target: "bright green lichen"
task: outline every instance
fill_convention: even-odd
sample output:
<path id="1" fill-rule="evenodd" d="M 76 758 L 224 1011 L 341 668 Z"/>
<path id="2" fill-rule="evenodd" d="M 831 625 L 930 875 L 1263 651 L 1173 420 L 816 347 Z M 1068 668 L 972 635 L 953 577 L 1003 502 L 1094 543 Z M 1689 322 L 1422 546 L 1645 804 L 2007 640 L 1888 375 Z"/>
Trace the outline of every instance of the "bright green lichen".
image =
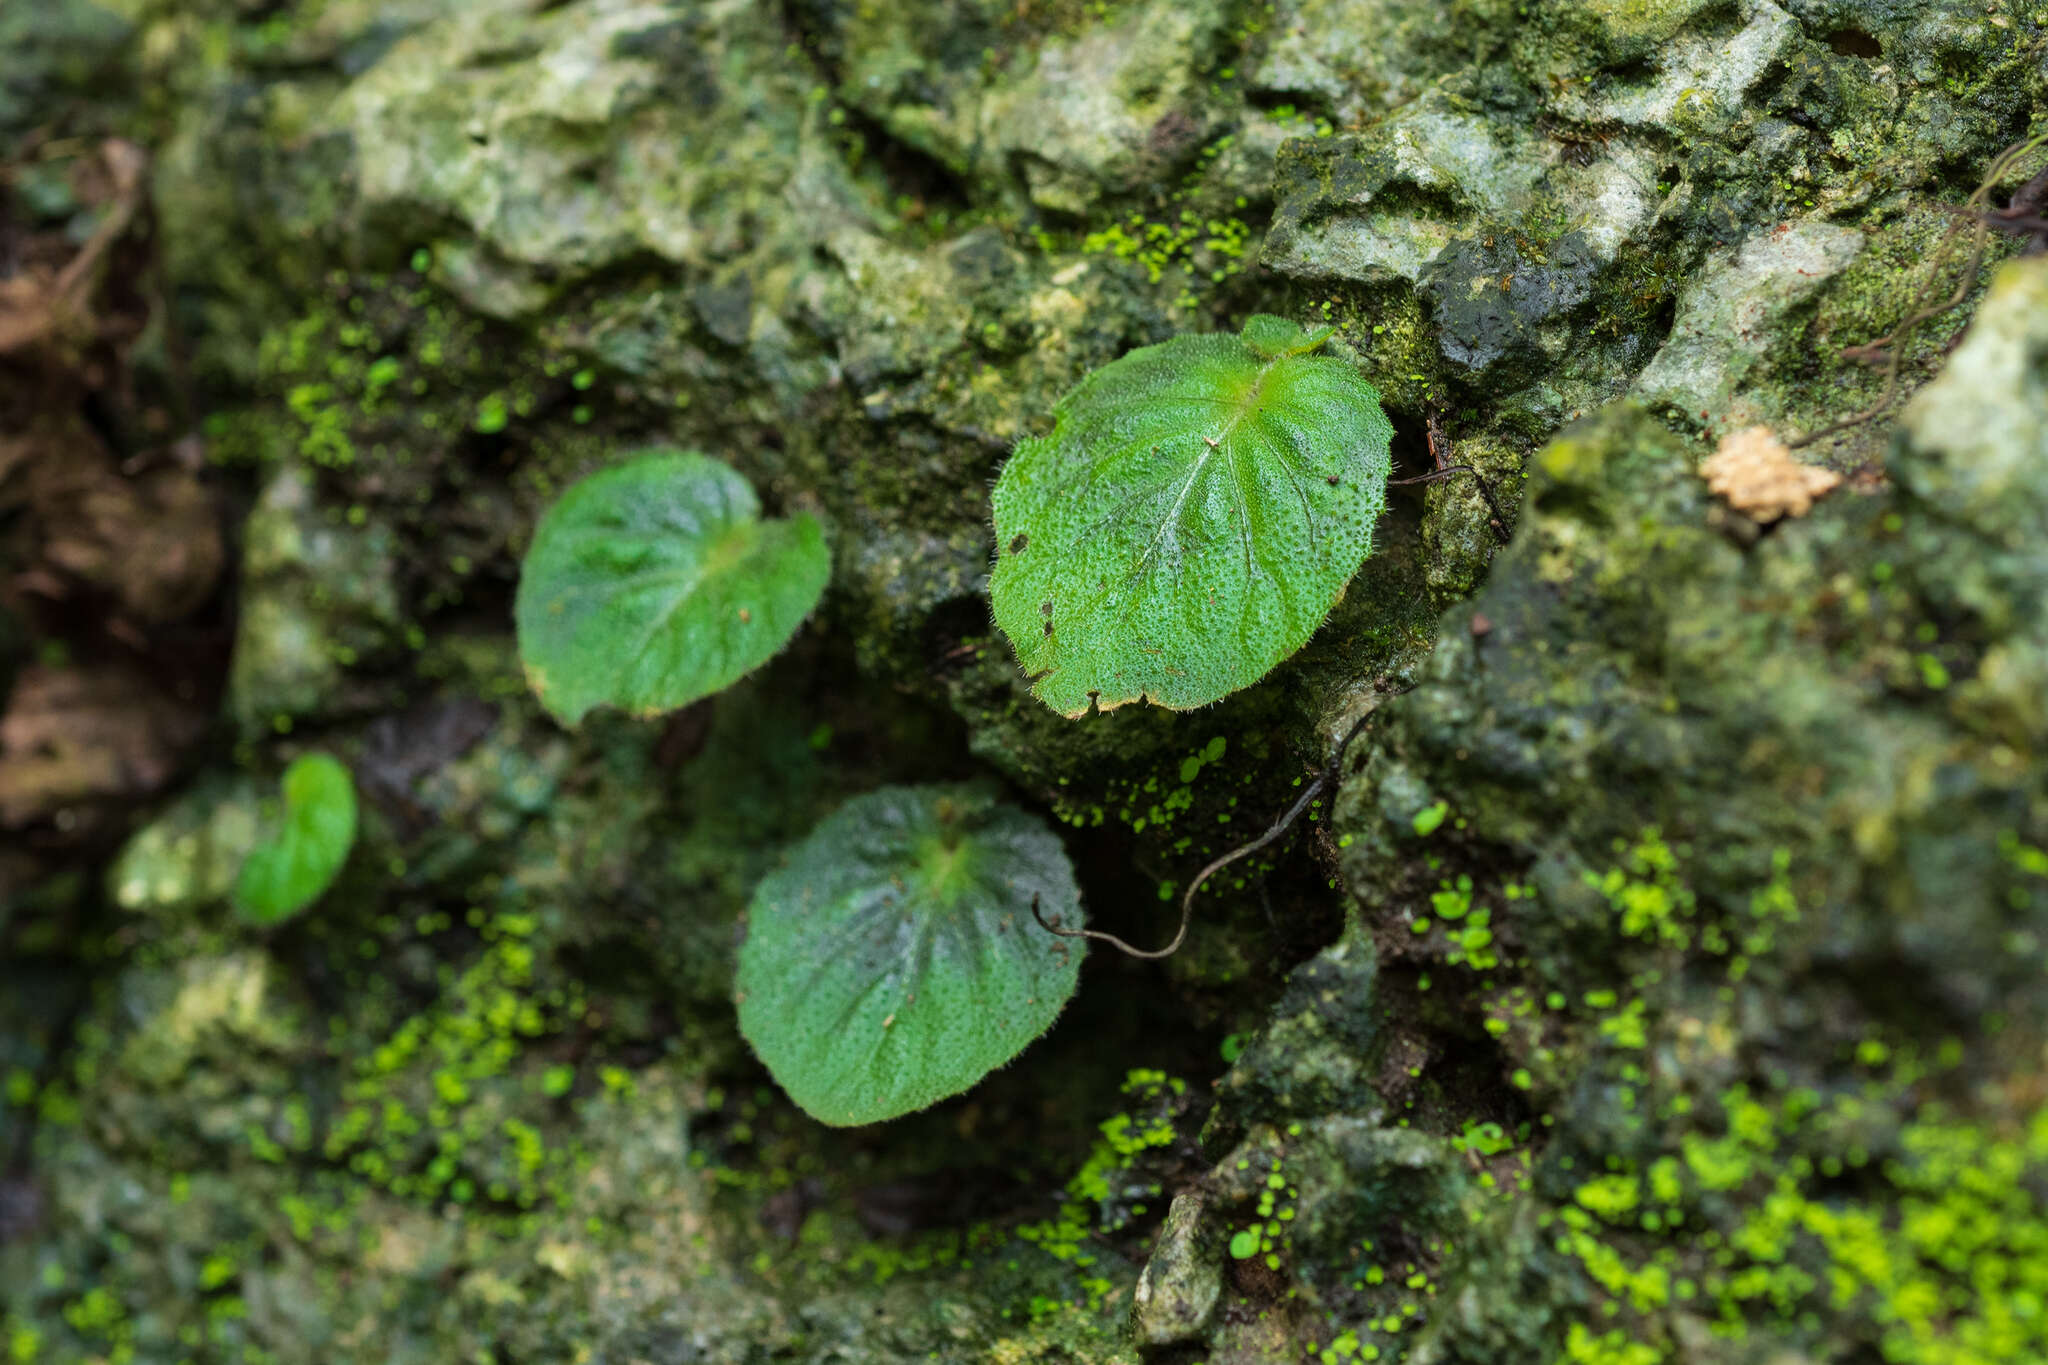
<path id="1" fill-rule="evenodd" d="M 1577 1259 L 1600 1289 L 1639 1315 L 1687 1304 L 1711 1313 L 1714 1334 L 1737 1341 L 1772 1321 L 1816 1326 L 1822 1315 L 1836 1321 L 1836 1333 L 1868 1340 L 1894 1365 L 1985 1365 L 2035 1357 L 2048 1347 L 2048 1212 L 2032 1185 L 2048 1167 L 2048 1110 L 2039 1109 L 2001 1129 L 1951 1118 L 1940 1104 L 1925 1104 L 1890 1140 L 1891 1154 L 1880 1163 L 1866 1144 L 1871 1103 L 1856 1095 L 1795 1090 L 1760 1097 L 1739 1086 L 1719 1099 L 1724 1138 L 1687 1134 L 1682 1162 L 1667 1157 L 1650 1164 L 1646 1180 L 1624 1172 L 1585 1182 L 1575 1190 L 1576 1209 L 1560 1210 L 1557 1249 Z M 1922 1071 L 1911 1065 L 1894 1071 L 1872 1098 L 1898 1092 Z M 1601 1226 L 1664 1238 L 1646 1252 L 1635 1237 L 1613 1241 Z M 1677 1359 L 1668 1345 L 1645 1333 L 1649 1362 Z M 1714 1199 L 1746 1190 L 1732 1222 Z"/>
<path id="2" fill-rule="evenodd" d="M 1695 911 L 1691 893 L 1675 879 L 1676 859 L 1655 828 L 1650 828 L 1626 854 L 1626 868 L 1615 868 L 1602 875 L 1587 874 L 1587 881 L 1615 906 L 1621 931 L 1630 937 L 1671 944 L 1682 949 L 1690 945 L 1694 930 L 1690 923 Z"/>
<path id="3" fill-rule="evenodd" d="M 1180 1138 L 1172 1117 L 1183 1107 L 1187 1083 L 1154 1070 L 1139 1069 L 1128 1072 L 1121 1089 L 1133 1109 L 1110 1116 L 1099 1125 L 1100 1136 L 1084 1162 L 1068 1181 L 1057 1217 L 1020 1226 L 1016 1235 L 1059 1260 L 1085 1270 L 1098 1259 L 1087 1250 L 1089 1239 L 1096 1234 L 1119 1232 L 1151 1210 L 1162 1211 L 1169 1193 L 1154 1179 L 1133 1187 L 1130 1174 L 1146 1155 L 1173 1146 Z M 1100 1290 L 1094 1296 L 1099 1307 Z"/>
<path id="4" fill-rule="evenodd" d="M 559 1099 L 566 1091 L 549 1083 L 548 1072 L 516 1081 L 525 1049 L 582 1016 L 585 1003 L 581 989 L 543 991 L 535 988 L 534 920 L 527 914 L 474 912 L 468 917 L 489 948 L 452 981 L 442 1003 L 408 1018 L 367 1051 L 342 1089 L 342 1107 L 328 1122 L 318 1150 L 365 1181 L 429 1205 L 486 1201 L 525 1208 L 567 1195 L 571 1152 L 548 1148 L 531 1121 L 504 1112 L 508 1088 Z M 311 1145 L 308 1139 L 267 1151 L 268 1135 L 252 1129 L 248 1137 L 258 1155 L 275 1161 Z M 421 927 L 432 934 L 449 927 L 431 919 Z"/>

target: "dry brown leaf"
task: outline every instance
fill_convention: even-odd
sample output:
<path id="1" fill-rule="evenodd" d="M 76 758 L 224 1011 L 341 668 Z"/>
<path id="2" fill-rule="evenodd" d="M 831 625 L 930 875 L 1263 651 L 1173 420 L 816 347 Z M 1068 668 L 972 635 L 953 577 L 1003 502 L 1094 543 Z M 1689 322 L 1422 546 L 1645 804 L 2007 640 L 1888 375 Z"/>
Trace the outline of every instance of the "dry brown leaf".
<path id="1" fill-rule="evenodd" d="M 81 322 L 89 312 L 88 304 L 99 279 L 99 266 L 115 242 L 129 229 L 146 197 L 148 160 L 145 152 L 135 144 L 119 138 L 107 140 L 100 148 L 101 167 L 108 188 L 106 211 L 90 237 L 71 260 L 54 273 L 32 269 L 0 282 L 0 355 L 16 351 Z"/>
<path id="2" fill-rule="evenodd" d="M 140 622 L 153 624 L 179 620 L 203 604 L 219 577 L 224 560 L 212 496 L 196 477 L 182 470 L 167 467 L 127 481 L 107 469 L 103 478 L 47 509 L 44 555 L 50 563 L 110 592 Z"/>
<path id="3" fill-rule="evenodd" d="M 146 796 L 174 778 L 184 751 L 204 731 L 204 717 L 164 696 L 137 673 L 123 667 L 100 664 L 89 669 L 30 666 L 19 676 L 0 722 L 0 827 L 19 827 L 76 803 L 101 798 Z"/>
<path id="4" fill-rule="evenodd" d="M 124 478 L 98 434 L 74 414 L 36 422 L 12 439 L 0 439 L 0 510 L 26 509 L 29 563 L 16 572 L 16 586 L 50 596 L 67 596 L 62 581 L 46 571 L 53 568 L 110 594 L 125 613 L 144 625 L 182 619 L 205 601 L 219 578 L 225 560 L 214 495 L 193 472 L 173 463 Z"/>
<path id="5" fill-rule="evenodd" d="M 1768 426 L 1753 426 L 1725 436 L 1712 456 L 1699 469 L 1711 491 L 1757 522 L 1770 523 L 1786 516 L 1803 517 L 1817 499 L 1841 483 L 1840 474 L 1800 463 Z"/>

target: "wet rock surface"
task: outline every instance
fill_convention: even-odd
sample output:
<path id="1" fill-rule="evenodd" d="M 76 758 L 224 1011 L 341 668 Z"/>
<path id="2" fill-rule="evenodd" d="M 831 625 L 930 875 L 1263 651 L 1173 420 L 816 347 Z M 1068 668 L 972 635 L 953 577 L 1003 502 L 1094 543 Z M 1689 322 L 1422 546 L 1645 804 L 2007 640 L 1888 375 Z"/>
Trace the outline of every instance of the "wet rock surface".
<path id="1" fill-rule="evenodd" d="M 0 125 L 37 138 L 6 181 L 8 219 L 92 233 L 79 137 L 149 146 L 168 339 L 134 343 L 141 388 L 191 393 L 212 495 L 236 512 L 225 543 L 237 619 L 211 739 L 182 711 L 107 752 L 93 786 L 139 801 L 190 762 L 200 774 L 139 813 L 123 851 L 0 884 L 0 1339 L 18 1360 L 1388 1361 L 1615 1365 L 1805 1358 L 1974 1365 L 2048 1355 L 2044 962 L 2048 273 L 2000 234 L 1974 284 L 1964 203 L 2048 97 L 2048 12 L 1944 3 L 1081 2 L 122 5 L 64 2 L 0 17 Z M 1326 322 L 1386 398 L 1402 478 L 1465 463 L 1487 475 L 1399 489 L 1365 568 L 1303 654 L 1214 709 L 1058 718 L 1031 700 L 986 612 L 989 481 L 1080 375 L 1131 348 L 1258 311 Z M 781 851 L 842 800 L 882 784 L 992 774 L 1061 822 L 1097 925 L 1163 942 L 1189 877 L 1266 826 L 1366 714 L 1336 792 L 1298 830 L 1208 886 L 1189 947 L 1160 967 L 1097 952 L 1053 1033 L 965 1097 L 875 1129 L 822 1130 L 784 1101 L 737 1038 L 729 995 L 742 906 Z M 715 701 L 662 721 L 553 726 L 529 700 L 508 637 L 515 566 L 540 509 L 575 477 L 653 442 L 703 448 L 829 526 L 835 575 L 820 615 L 787 654 Z M 259 934 L 224 903 L 283 765 L 313 747 L 350 762 L 365 798 L 361 839 L 340 881 L 305 919 Z M 1896 355 L 1910 402 L 1791 452 L 1845 479 L 1768 528 L 1714 498 L 1696 468 L 1731 431 L 1814 432 L 1881 399 L 1887 372 L 1858 357 Z M 68 761 L 31 726 L 77 625 L 0 605 L 1 727 L 40 768 Z M 21 802 L 30 844 L 56 846 L 58 809 Z M 116 423 L 95 435 L 124 458 L 162 442 Z M 1962 278 L 1961 305 L 1885 340 Z M 1986 191 L 2001 205 L 2040 167 L 2038 154 Z"/>

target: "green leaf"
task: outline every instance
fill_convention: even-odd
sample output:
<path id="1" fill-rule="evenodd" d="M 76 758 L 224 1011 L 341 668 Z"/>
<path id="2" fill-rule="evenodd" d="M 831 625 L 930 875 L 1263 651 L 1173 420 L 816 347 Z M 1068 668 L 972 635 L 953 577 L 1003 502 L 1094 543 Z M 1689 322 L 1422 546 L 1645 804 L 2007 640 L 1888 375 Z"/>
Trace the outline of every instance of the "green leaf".
<path id="1" fill-rule="evenodd" d="M 852 800 L 823 822 L 757 890 L 748 913 L 748 935 L 739 955 L 736 989 L 740 1030 L 796 1104 L 827 1124 L 852 1125 L 894 1118 L 962 1091 L 1010 1060 L 1051 1025 L 1075 988 L 1084 941 L 1052 936 L 1033 919 L 1033 900 L 1049 921 L 1076 928 L 1083 923 L 1078 889 L 1061 842 L 1042 820 L 971 786 L 888 787 Z"/>
<path id="2" fill-rule="evenodd" d="M 1412 822 L 1414 832 L 1419 836 L 1428 836 L 1441 826 L 1449 811 L 1448 801 L 1440 800 L 1416 812 Z"/>
<path id="3" fill-rule="evenodd" d="M 654 450 L 573 484 L 541 519 L 523 564 L 514 610 L 520 655 L 533 690 L 551 713 L 570 725 L 601 704 L 653 716 L 722 690 L 781 650 L 816 605 L 829 578 L 830 560 L 821 529 L 810 515 L 763 521 L 752 486 L 728 466 L 699 454 Z"/>
<path id="4" fill-rule="evenodd" d="M 259 843 L 243 863 L 232 898 L 240 917 L 258 924 L 273 924 L 293 916 L 316 900 L 332 883 L 346 861 L 357 831 L 357 797 L 349 768 L 325 753 L 308 753 L 292 761 L 281 780 L 286 806 L 283 826 Z"/>
<path id="5" fill-rule="evenodd" d="M 1071 717 L 1144 699 L 1178 710 L 1204 705 L 1255 682 L 1308 641 L 1369 553 L 1390 467 L 1391 430 L 1372 386 L 1340 359 L 1310 354 L 1331 335 L 1260 314 L 1238 335 L 1187 336 L 1134 351 L 1094 372 L 1058 404 L 1050 436 L 1022 442 L 999 476 L 993 500 L 998 552 L 990 587 L 994 613 L 1041 701 Z"/>

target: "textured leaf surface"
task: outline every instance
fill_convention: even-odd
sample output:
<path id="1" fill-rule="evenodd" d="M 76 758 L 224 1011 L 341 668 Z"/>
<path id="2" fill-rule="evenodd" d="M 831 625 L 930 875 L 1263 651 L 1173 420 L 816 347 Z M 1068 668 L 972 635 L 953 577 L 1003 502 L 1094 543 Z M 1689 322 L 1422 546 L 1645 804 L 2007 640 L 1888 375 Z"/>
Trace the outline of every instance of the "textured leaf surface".
<path id="1" fill-rule="evenodd" d="M 1369 553 L 1389 471 L 1391 430 L 1372 387 L 1341 359 L 1311 354 L 1331 335 L 1261 314 L 1249 320 L 1242 335 L 1189 336 L 1134 351 L 1092 373 L 1059 403 L 1051 436 L 1023 442 L 1001 472 L 993 497 L 998 556 L 990 585 L 994 614 L 1042 701 L 1068 716 L 1145 699 L 1176 709 L 1200 706 L 1251 684 L 1306 643 Z"/>
<path id="2" fill-rule="evenodd" d="M 357 799 L 350 769 L 329 755 L 311 752 L 292 761 L 282 779 L 285 806 L 283 825 L 251 851 L 240 870 L 233 898 L 236 910 L 244 919 L 263 924 L 280 922 L 307 907 L 330 886 L 344 864 L 356 836 Z"/>
<path id="3" fill-rule="evenodd" d="M 763 521 L 751 485 L 728 466 L 699 454 L 656 450 L 577 482 L 541 518 L 523 565 L 514 611 L 520 652 L 532 688 L 552 714 L 572 725 L 594 707 L 610 704 L 646 716 L 677 708 L 727 687 L 782 649 L 820 599 L 831 564 L 820 527 L 810 515 Z"/>
<path id="4" fill-rule="evenodd" d="M 1073 928 L 1083 923 L 1078 890 L 1062 844 L 1043 821 L 972 786 L 889 787 L 855 799 L 828 818 L 757 888 L 736 975 L 740 1029 L 793 1101 L 824 1123 L 851 1125 L 895 1118 L 967 1089 L 1047 1030 L 1075 989 L 1083 943 L 1052 936 L 1033 920 L 1034 896 L 1048 919 Z"/>

